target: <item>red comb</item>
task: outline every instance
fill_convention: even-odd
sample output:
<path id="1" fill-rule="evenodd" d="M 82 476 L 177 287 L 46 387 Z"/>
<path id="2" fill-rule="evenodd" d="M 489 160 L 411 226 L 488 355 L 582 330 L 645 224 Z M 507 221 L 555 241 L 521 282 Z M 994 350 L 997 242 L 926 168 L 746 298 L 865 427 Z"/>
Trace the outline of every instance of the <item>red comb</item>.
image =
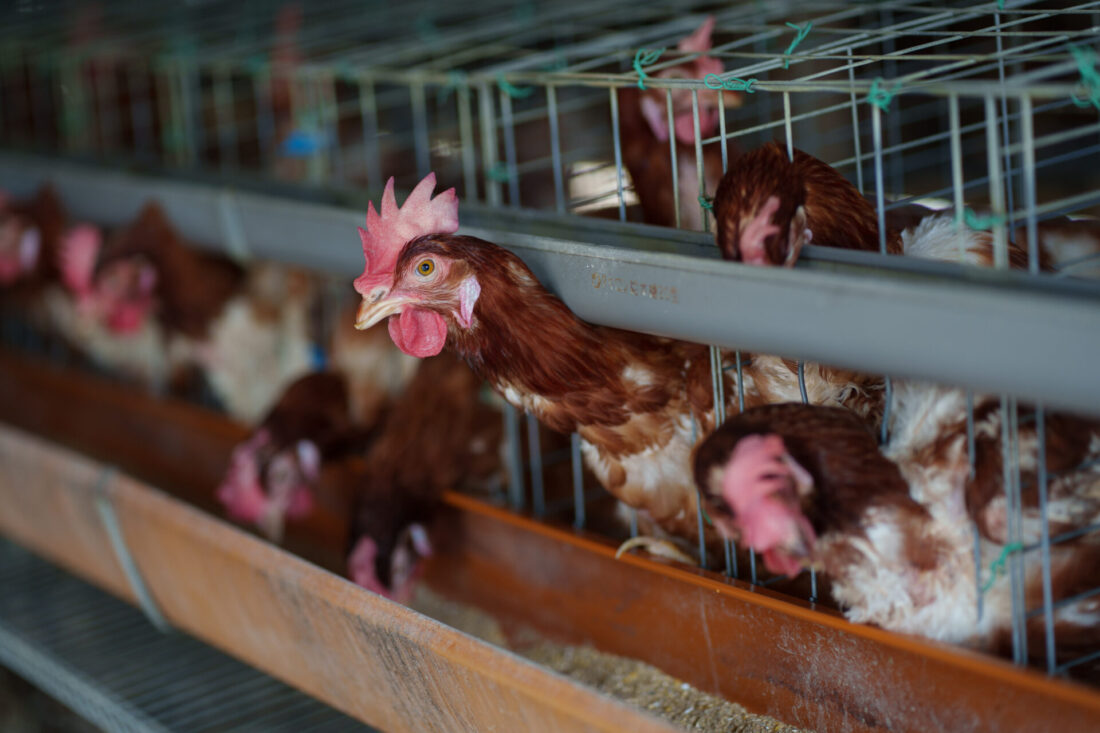
<path id="1" fill-rule="evenodd" d="M 96 262 L 100 251 L 101 239 L 99 231 L 90 225 L 79 225 L 65 235 L 58 252 L 58 264 L 64 284 L 74 293 L 80 296 L 91 293 Z"/>
<path id="2" fill-rule="evenodd" d="M 705 53 L 712 48 L 712 34 L 716 19 L 712 16 L 708 16 L 704 22 L 690 35 L 684 38 L 678 45 L 678 50 L 687 53 Z M 719 74 L 724 70 L 721 61 L 704 55 L 694 60 L 696 72 L 693 77 L 700 79 L 711 73 Z"/>
<path id="3" fill-rule="evenodd" d="M 364 272 L 354 283 L 356 291 L 364 296 L 380 286 L 385 287 L 391 283 L 398 256 L 406 243 L 423 235 L 438 233 L 454 233 L 458 228 L 458 201 L 453 187 L 432 198 L 436 183 L 435 173 L 429 173 L 412 191 L 402 206 L 398 207 L 394 194 L 394 178 L 389 179 L 384 190 L 379 213 L 369 204 L 366 219 L 366 229 L 359 227 L 366 264 Z"/>
<path id="4" fill-rule="evenodd" d="M 678 45 L 678 50 L 685 52 L 695 52 L 704 53 L 710 50 L 712 46 L 711 35 L 715 24 L 715 20 L 713 16 L 708 16 L 696 31 L 682 40 Z"/>

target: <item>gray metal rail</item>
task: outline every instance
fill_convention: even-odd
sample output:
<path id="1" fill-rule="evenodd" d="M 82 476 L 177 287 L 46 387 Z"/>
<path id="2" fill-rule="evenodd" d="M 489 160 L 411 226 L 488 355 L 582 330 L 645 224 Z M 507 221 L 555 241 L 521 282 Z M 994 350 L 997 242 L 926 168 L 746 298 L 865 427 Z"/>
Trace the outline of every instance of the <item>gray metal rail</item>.
<path id="1" fill-rule="evenodd" d="M 903 260 L 884 268 L 876 257 L 824 252 L 795 270 L 759 269 L 718 260 L 706 235 L 591 220 L 568 222 L 538 213 L 470 207 L 462 209 L 463 232 L 503 244 L 521 256 L 544 284 L 584 319 L 605 325 L 903 377 L 923 378 L 992 393 L 1001 392 L 1061 409 L 1100 414 L 1100 383 L 1094 366 L 1100 362 L 1100 286 L 1092 282 L 1023 277 L 1017 274 Z M 31 156 L 0 154 L 0 185 L 18 195 L 28 195 L 43 182 L 52 181 L 75 216 L 110 226 L 131 220 L 145 200 L 158 199 L 185 235 L 199 242 L 224 243 L 229 250 L 291 262 L 352 278 L 362 270 L 362 259 L 354 227 L 364 222 L 363 210 L 170 179 L 141 176 Z"/>

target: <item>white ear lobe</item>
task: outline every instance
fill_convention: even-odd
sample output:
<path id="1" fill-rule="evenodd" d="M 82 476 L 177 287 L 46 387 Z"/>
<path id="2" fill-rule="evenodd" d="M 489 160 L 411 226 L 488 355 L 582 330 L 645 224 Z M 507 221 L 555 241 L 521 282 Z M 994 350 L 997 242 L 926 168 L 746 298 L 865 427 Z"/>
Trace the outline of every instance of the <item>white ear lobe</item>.
<path id="1" fill-rule="evenodd" d="M 314 442 L 307 440 L 300 440 L 296 446 L 299 464 L 303 474 L 306 478 L 312 481 L 316 481 L 319 477 L 321 460 L 319 450 Z"/>
<path id="2" fill-rule="evenodd" d="M 642 97 L 640 105 L 643 116 L 648 123 L 653 133 L 658 140 L 664 142 L 668 140 L 669 136 L 669 130 L 667 120 L 667 112 L 665 106 L 651 96 L 647 94 Z"/>
<path id="3" fill-rule="evenodd" d="M 156 285 L 157 279 L 157 270 L 151 265 L 147 264 L 143 264 L 140 268 L 138 277 L 139 281 L 139 289 L 144 294 L 148 294 L 152 292 Z"/>
<path id="4" fill-rule="evenodd" d="M 37 263 L 41 247 L 41 236 L 37 227 L 29 227 L 24 232 L 21 238 L 19 252 L 20 262 L 24 270 L 31 270 Z"/>
<path id="5" fill-rule="evenodd" d="M 414 523 L 409 526 L 410 538 L 413 546 L 417 553 L 422 557 L 428 557 L 432 555 L 432 546 L 426 529 L 422 524 Z"/>
<path id="6" fill-rule="evenodd" d="M 800 206 L 792 218 L 788 236 L 789 249 L 782 266 L 793 267 L 801 252 L 802 247 L 812 241 L 812 231 L 806 225 L 806 216 L 804 208 Z"/>
<path id="7" fill-rule="evenodd" d="M 459 305 L 459 311 L 456 315 L 459 323 L 463 328 L 469 329 L 473 321 L 473 311 L 480 294 L 480 285 L 476 277 L 471 275 L 461 282 L 459 289 L 460 300 Z"/>

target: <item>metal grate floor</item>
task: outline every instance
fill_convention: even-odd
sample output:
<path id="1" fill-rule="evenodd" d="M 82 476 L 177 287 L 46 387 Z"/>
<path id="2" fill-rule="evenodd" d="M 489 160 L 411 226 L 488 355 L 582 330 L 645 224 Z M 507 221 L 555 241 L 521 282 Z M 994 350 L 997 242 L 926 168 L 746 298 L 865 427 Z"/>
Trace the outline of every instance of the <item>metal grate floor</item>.
<path id="1" fill-rule="evenodd" d="M 162 634 L 147 622 L 140 611 L 52 565 L 11 542 L 0 539 L 0 662 L 95 724 L 110 731 L 286 731 L 316 733 L 334 731 L 372 731 L 367 726 L 183 633 Z"/>

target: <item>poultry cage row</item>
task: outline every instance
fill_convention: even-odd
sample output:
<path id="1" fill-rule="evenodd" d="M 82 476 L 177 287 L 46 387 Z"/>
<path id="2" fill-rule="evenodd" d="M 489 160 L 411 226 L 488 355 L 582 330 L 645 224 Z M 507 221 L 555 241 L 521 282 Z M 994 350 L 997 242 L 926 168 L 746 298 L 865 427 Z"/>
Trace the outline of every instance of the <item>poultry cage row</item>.
<path id="1" fill-rule="evenodd" d="M 1100 292 L 1094 283 L 1100 237 L 1066 254 L 1052 271 L 1040 272 L 1039 231 L 1043 223 L 1093 220 L 1100 211 L 1100 80 L 1095 49 L 1100 3 L 1045 2 L 699 3 L 684 1 L 653 4 L 492 2 L 470 11 L 440 3 L 368 4 L 335 1 L 309 7 L 286 3 L 180 5 L 167 13 L 139 2 L 15 4 L 5 10 L 0 43 L 0 140 L 6 149 L 0 182 L 15 195 L 51 179 L 73 212 L 110 226 L 129 221 L 146 198 L 158 199 L 188 238 L 224 246 L 233 256 L 281 259 L 347 279 L 363 269 L 351 229 L 391 175 L 406 192 L 431 171 L 461 198 L 463 231 L 508 246 L 525 260 L 542 283 L 586 321 L 712 345 L 712 369 L 734 371 L 761 352 L 796 359 L 803 394 L 803 365 L 812 362 L 961 386 L 970 394 L 998 394 L 1005 415 L 1025 414 L 1000 433 L 1009 530 L 999 558 L 974 550 L 979 583 L 1004 566 L 1012 586 L 1012 660 L 1038 659 L 1051 675 L 1079 671 L 1100 659 L 1098 648 L 1067 657 L 1052 629 L 1056 609 L 1097 595 L 1099 586 L 1058 601 L 1024 587 L 1025 568 L 1039 562 L 1049 588 L 1051 546 L 1093 539 L 1100 527 L 1089 523 L 1050 537 L 1045 498 L 1040 503 L 1040 538 L 1025 537 L 1024 504 L 1056 478 L 1040 471 L 1036 487 L 1021 478 L 1019 426 L 1063 411 L 1100 415 L 1095 369 Z M 771 140 L 811 153 L 839 171 L 876 205 L 883 255 L 811 247 L 796 272 L 751 270 L 718 262 L 709 210 L 716 191 L 706 160 L 718 158 L 725 172 L 740 154 Z M 993 234 L 994 268 L 980 269 L 885 255 L 887 220 L 930 209 L 949 211 L 958 224 Z M 509 478 L 505 502 L 512 510 L 562 517 L 547 500 L 542 452 L 537 421 L 505 408 Z M 667 135 L 659 153 L 669 211 L 655 214 L 631 165 L 630 119 L 641 95 L 655 102 Z M 572 436 L 570 521 L 583 528 L 594 486 L 582 477 L 579 437 Z M 700 562 L 755 585 L 774 583 L 752 557 L 739 567 L 731 547 L 716 561 L 699 542 Z M 709 50 L 682 46 L 710 16 L 714 21 Z M 1026 271 L 1008 271 L 1008 243 L 1025 243 Z M 1045 622 L 1043 650 L 1028 649 L 1027 627 Z M 697 74 L 682 71 L 701 58 L 714 60 Z M 105 169 L 121 167 L 157 178 L 139 179 Z M 692 133 L 685 145 L 676 126 L 682 117 Z M 813 573 L 802 591 L 818 602 Z M 271 193 L 291 194 L 301 201 L 288 205 Z M 713 105 L 715 130 L 705 133 Z"/>

